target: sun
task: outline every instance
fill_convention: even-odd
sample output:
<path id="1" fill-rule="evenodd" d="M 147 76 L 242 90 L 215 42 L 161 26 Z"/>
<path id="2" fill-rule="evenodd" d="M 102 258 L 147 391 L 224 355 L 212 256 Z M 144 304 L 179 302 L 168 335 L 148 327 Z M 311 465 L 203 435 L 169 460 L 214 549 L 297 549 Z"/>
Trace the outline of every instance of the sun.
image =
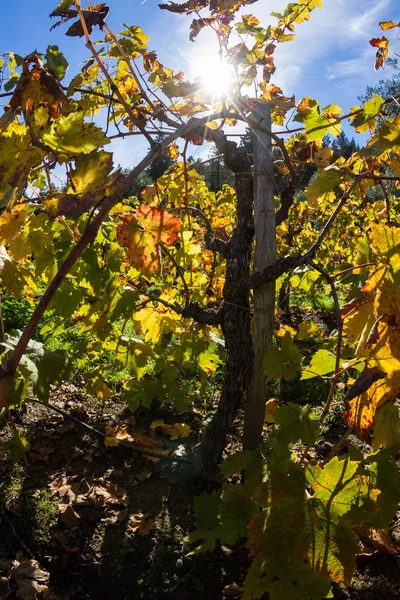
<path id="1" fill-rule="evenodd" d="M 234 73 L 231 65 L 215 54 L 206 54 L 197 58 L 192 68 L 193 76 L 198 81 L 201 91 L 215 99 L 228 95 L 232 90 L 234 82 Z"/>

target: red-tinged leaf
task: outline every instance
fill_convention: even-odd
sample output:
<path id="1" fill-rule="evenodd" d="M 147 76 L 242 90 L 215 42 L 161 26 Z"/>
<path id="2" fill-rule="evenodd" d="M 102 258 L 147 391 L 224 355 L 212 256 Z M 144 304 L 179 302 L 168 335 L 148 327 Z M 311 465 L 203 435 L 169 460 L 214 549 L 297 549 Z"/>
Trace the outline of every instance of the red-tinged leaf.
<path id="1" fill-rule="evenodd" d="M 172 215 L 165 210 L 152 206 L 141 204 L 137 209 L 135 215 L 126 215 L 122 216 L 122 221 L 117 227 L 117 237 L 119 244 L 127 249 L 129 263 L 146 276 L 151 276 L 159 269 L 160 263 L 160 258 L 159 243 L 162 242 L 167 245 L 172 245 L 178 240 L 178 233 L 182 225 L 181 219 Z"/>
<path id="2" fill-rule="evenodd" d="M 157 242 L 161 241 L 167 245 L 171 245 L 177 241 L 179 232 L 182 226 L 182 222 L 180 218 L 174 216 L 165 210 L 152 206 L 141 204 L 137 209 L 135 216 L 137 220 L 141 223 L 147 232 L 154 237 Z"/>
<path id="3" fill-rule="evenodd" d="M 370 45 L 374 47 L 381 48 L 388 48 L 389 42 L 389 40 L 384 36 L 381 38 L 374 38 L 369 41 Z"/>

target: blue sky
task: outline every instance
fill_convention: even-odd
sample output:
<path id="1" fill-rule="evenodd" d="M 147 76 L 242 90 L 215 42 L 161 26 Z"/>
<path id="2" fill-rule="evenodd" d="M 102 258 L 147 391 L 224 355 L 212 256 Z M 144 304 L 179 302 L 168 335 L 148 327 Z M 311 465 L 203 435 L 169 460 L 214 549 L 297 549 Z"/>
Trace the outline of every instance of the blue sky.
<path id="1" fill-rule="evenodd" d="M 390 76 L 390 70 L 375 72 L 373 67 L 376 50 L 369 45 L 369 38 L 382 36 L 378 23 L 385 20 L 400 20 L 398 0 L 324 0 L 324 9 L 317 9 L 312 13 L 310 22 L 297 27 L 295 42 L 282 44 L 276 54 L 277 71 L 273 82 L 281 87 L 286 95 L 295 95 L 297 101 L 306 95 L 314 97 L 324 106 L 333 103 L 339 104 L 346 113 L 351 106 L 358 103 L 357 97 L 364 93 L 367 85 L 373 85 L 380 79 Z M 130 25 L 140 25 L 151 38 L 150 48 L 158 51 L 159 58 L 165 65 L 193 76 L 196 72 L 196 62 L 215 48 L 214 41 L 205 31 L 201 33 L 193 44 L 188 41 L 190 18 L 159 10 L 157 0 L 109 0 L 110 12 L 107 22 L 113 31 L 120 31 L 122 21 Z M 64 34 L 66 29 L 65 25 L 50 32 L 50 26 L 55 22 L 47 17 L 56 5 L 58 0 L 21 0 L 7 3 L 7 10 L 2 12 L 2 34 L 0 40 L 0 53 L 11 50 L 23 56 L 35 50 L 44 51 L 48 44 L 58 44 L 70 63 L 70 76 L 77 72 L 88 52 L 81 38 L 67 38 Z M 146 143 L 125 141 L 113 144 L 116 162 L 128 166 L 140 159 L 146 148 Z M 259 0 L 244 11 L 254 13 L 263 24 L 274 23 L 269 14 L 273 11 L 279 11 L 287 4 L 287 0 Z M 391 40 L 391 48 L 400 52 L 400 45 L 394 30 L 386 34 Z M 204 154 L 208 150 L 194 149 L 193 155 Z M 352 133 L 351 127 L 345 130 Z"/>

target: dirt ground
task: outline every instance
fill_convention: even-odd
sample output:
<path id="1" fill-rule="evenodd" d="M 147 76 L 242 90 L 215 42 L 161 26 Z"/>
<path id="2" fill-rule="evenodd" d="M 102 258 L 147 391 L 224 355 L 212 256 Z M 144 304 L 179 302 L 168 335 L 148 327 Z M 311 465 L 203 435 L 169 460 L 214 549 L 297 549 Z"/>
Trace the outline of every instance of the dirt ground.
<path id="1" fill-rule="evenodd" d="M 175 416 L 162 408 L 156 416 L 145 411 L 133 417 L 123 404 L 111 399 L 103 405 L 84 396 L 80 389 L 70 383 L 52 393 L 51 401 L 53 405 L 102 431 L 109 427 L 108 447 L 103 438 L 41 405 L 29 404 L 24 412 L 16 417 L 18 428 L 26 432 L 30 445 L 27 466 L 9 461 L 5 452 L 0 454 L 0 600 L 44 598 L 51 600 L 122 600 L 126 599 L 213 600 L 238 596 L 238 587 L 243 581 L 249 562 L 244 542 L 234 547 L 221 546 L 212 554 L 194 555 L 186 537 L 195 527 L 193 505 L 194 497 L 208 488 L 192 479 L 187 465 L 164 460 L 156 462 L 114 443 L 112 438 L 135 442 L 138 447 L 170 456 L 175 453 L 185 458 L 201 437 L 201 415 L 193 412 Z M 400 600 L 400 555 L 374 554 L 360 557 L 352 587 L 336 586 L 334 592 L 336 600 Z M 392 542 L 400 544 L 400 512 L 392 527 Z M 184 438 L 167 428 L 178 421 L 183 426 Z M 9 438 L 9 429 L 3 422 L 0 426 L 0 443 Z M 232 452 L 238 444 L 233 436 L 229 446 Z M 153 427 L 155 419 L 162 424 Z"/>

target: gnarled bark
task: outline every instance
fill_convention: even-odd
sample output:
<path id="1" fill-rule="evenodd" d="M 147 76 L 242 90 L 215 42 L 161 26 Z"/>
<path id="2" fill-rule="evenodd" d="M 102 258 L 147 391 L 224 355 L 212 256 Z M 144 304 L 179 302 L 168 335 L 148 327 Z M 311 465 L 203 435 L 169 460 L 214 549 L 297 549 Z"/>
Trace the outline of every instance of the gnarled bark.
<path id="1" fill-rule="evenodd" d="M 254 234 L 252 210 L 253 206 L 253 178 L 250 170 L 251 166 L 246 152 L 232 142 L 224 141 L 223 148 L 226 163 L 234 172 L 237 197 L 237 221 L 235 229 L 226 249 L 226 276 L 223 294 L 224 301 L 219 313 L 222 331 L 224 336 L 227 355 L 225 376 L 220 398 L 216 412 L 207 430 L 206 435 L 200 447 L 201 468 L 204 475 L 213 477 L 217 466 L 221 459 L 227 433 L 232 424 L 250 379 L 253 359 L 250 325 L 250 308 L 248 288 L 237 284 L 249 277 L 252 240 Z"/>

